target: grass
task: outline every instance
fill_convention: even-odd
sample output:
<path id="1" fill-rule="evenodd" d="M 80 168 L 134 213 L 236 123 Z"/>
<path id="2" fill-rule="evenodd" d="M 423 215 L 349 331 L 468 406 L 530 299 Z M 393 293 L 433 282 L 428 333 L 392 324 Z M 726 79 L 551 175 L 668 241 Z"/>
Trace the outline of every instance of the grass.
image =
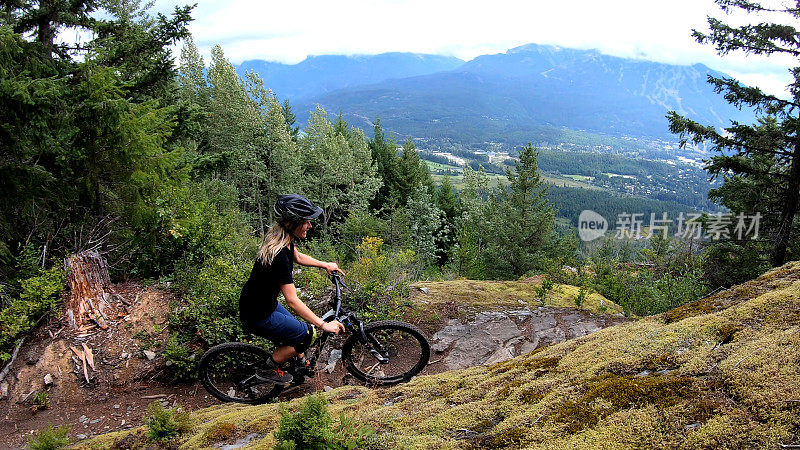
<path id="1" fill-rule="evenodd" d="M 489 367 L 478 367 L 417 378 L 408 383 L 385 389 L 345 386 L 325 393 L 332 415 L 344 413 L 360 424 L 372 427 L 384 447 L 410 449 L 504 448 L 560 449 L 565 448 L 772 448 L 800 444 L 800 286 L 800 263 L 790 263 L 750 282 L 700 301 L 697 305 L 611 327 Z M 214 444 L 205 440 L 224 424 L 237 436 L 258 433 L 260 438 L 250 446 L 264 448 L 272 447 L 282 404 L 258 406 L 220 405 L 194 412 L 197 429 L 181 441 L 182 448 L 202 448 Z M 475 284 L 476 302 L 487 302 L 494 289 L 516 290 L 521 297 L 526 290 L 523 285 L 493 286 Z M 115 432 L 78 445 L 78 449 L 112 444 L 126 435 Z M 287 401 L 282 406 L 296 411 L 305 399 Z"/>

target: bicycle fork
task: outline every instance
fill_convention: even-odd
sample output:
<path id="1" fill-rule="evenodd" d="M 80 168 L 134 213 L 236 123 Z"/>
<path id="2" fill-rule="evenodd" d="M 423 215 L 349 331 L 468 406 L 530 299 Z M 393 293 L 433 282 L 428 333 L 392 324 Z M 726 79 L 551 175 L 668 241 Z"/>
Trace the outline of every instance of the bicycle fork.
<path id="1" fill-rule="evenodd" d="M 372 335 L 368 335 L 364 330 L 364 324 L 359 322 L 359 333 L 362 341 L 368 348 L 370 352 L 376 359 L 380 364 L 387 364 L 390 362 L 388 357 L 386 355 L 386 351 L 376 339 Z"/>

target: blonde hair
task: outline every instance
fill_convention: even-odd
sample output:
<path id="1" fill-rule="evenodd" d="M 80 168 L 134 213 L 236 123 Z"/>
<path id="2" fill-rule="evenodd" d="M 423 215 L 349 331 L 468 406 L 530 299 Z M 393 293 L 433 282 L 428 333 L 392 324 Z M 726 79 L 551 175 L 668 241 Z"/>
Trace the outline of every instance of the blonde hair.
<path id="1" fill-rule="evenodd" d="M 258 260 L 265 265 L 270 265 L 279 252 L 284 248 L 290 245 L 291 241 L 291 237 L 289 233 L 281 224 L 276 223 L 272 225 L 266 234 L 258 252 Z"/>

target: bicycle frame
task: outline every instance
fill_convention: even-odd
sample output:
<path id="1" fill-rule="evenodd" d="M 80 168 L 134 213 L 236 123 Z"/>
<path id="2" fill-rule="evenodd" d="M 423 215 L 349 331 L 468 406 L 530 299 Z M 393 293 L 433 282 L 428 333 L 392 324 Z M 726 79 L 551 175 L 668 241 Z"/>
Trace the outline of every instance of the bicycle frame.
<path id="1" fill-rule="evenodd" d="M 357 315 L 342 308 L 342 287 L 347 288 L 340 275 L 333 273 L 330 277 L 335 286 L 335 292 L 333 304 L 331 309 L 320 317 L 325 322 L 337 320 L 344 324 L 347 330 L 359 336 L 362 341 L 379 363 L 384 364 L 390 363 L 386 351 L 377 340 L 371 336 L 366 334 L 364 330 L 364 323 Z M 320 335 L 319 342 L 319 347 L 320 351 L 332 333 L 324 332 Z"/>

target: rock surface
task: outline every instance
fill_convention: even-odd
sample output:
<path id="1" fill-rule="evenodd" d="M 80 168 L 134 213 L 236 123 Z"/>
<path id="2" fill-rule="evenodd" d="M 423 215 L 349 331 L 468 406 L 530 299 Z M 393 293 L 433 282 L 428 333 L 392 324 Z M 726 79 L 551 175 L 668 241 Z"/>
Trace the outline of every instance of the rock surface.
<path id="1" fill-rule="evenodd" d="M 433 336 L 432 351 L 446 354 L 442 360 L 449 370 L 462 369 L 478 365 L 488 365 L 504 361 L 534 350 L 538 347 L 555 344 L 577 337 L 586 335 L 612 325 L 629 320 L 624 317 L 594 314 L 579 310 L 549 307 L 540 307 L 533 309 L 528 308 L 517 310 L 479 312 L 472 321 L 463 323 L 458 319 L 451 319 L 445 327 Z"/>

